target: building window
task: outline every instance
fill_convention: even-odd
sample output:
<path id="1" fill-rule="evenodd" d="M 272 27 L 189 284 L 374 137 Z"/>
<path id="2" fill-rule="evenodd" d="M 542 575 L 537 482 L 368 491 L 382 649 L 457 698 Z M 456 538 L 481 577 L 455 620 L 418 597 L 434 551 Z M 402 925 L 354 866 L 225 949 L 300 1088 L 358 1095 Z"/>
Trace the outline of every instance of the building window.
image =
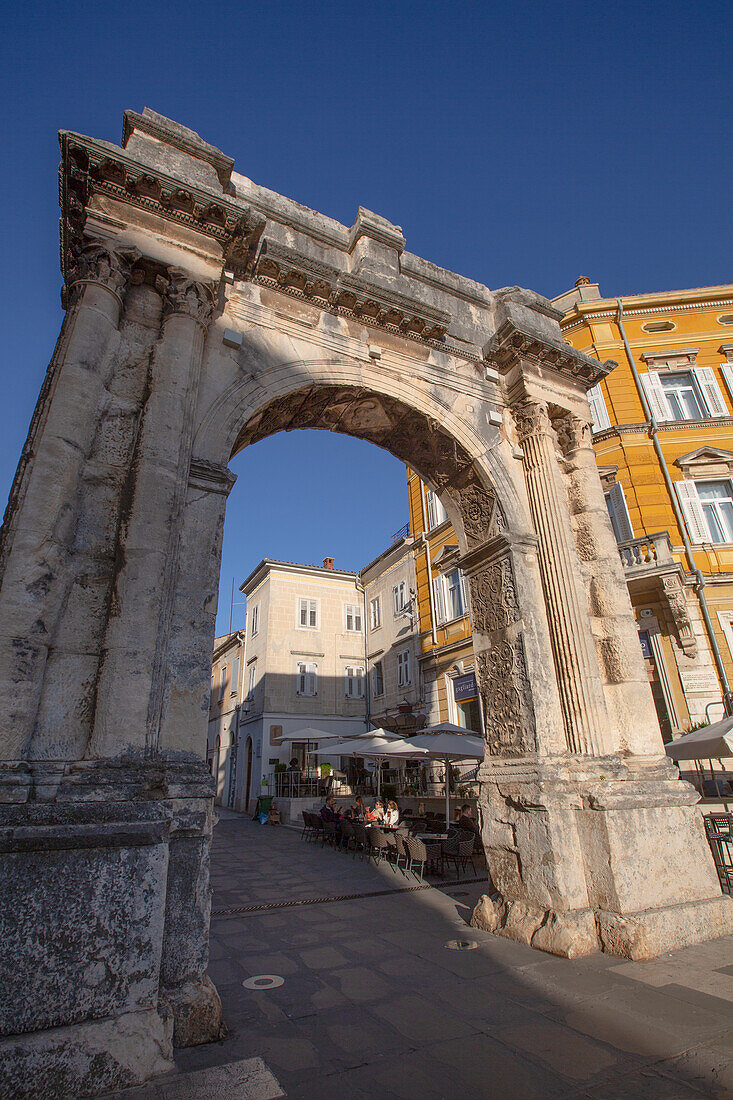
<path id="1" fill-rule="evenodd" d="M 733 542 L 733 483 L 729 478 L 712 481 L 679 481 L 674 484 L 692 543 L 712 542 L 717 543 L 726 543 Z"/>
<path id="2" fill-rule="evenodd" d="M 428 527 L 430 531 L 447 520 L 447 514 L 440 500 L 433 490 L 428 490 L 426 494 L 426 501 L 428 520 Z"/>
<path id="3" fill-rule="evenodd" d="M 317 692 L 317 665 L 314 663 L 299 662 L 297 666 L 297 694 L 301 696 L 316 696 Z"/>
<path id="4" fill-rule="evenodd" d="M 225 664 L 220 666 L 219 695 L 219 702 L 221 703 L 224 699 L 226 691 L 228 666 Z"/>
<path id="5" fill-rule="evenodd" d="M 256 661 L 249 666 L 248 675 L 248 682 L 247 697 L 251 699 L 254 693 L 256 681 Z"/>
<path id="6" fill-rule="evenodd" d="M 259 605 L 252 606 L 250 617 L 250 632 L 253 637 L 258 634 L 259 626 Z"/>
<path id="7" fill-rule="evenodd" d="M 376 661 L 373 666 L 372 672 L 373 676 L 373 693 L 375 697 L 381 697 L 384 693 L 384 678 L 382 661 Z"/>
<path id="8" fill-rule="evenodd" d="M 374 630 L 380 627 L 381 623 L 380 597 L 376 597 L 371 600 L 369 605 L 370 611 L 370 629 Z"/>
<path id="9" fill-rule="evenodd" d="M 609 427 L 611 423 L 604 397 L 601 389 L 600 384 L 595 384 L 587 393 L 592 420 L 592 431 L 595 433 L 603 430 Z"/>
<path id="10" fill-rule="evenodd" d="M 355 698 L 359 699 L 364 697 L 364 669 L 360 666 L 347 666 L 345 670 L 345 693 L 347 698 Z"/>
<path id="11" fill-rule="evenodd" d="M 239 688 L 240 658 L 238 657 L 232 661 L 231 671 L 230 694 L 235 696 L 238 692 Z"/>
<path id="12" fill-rule="evenodd" d="M 439 624 L 445 623 L 461 617 L 466 613 L 467 602 L 465 591 L 465 580 L 459 568 L 454 570 L 449 573 L 433 578 L 433 584 L 436 619 Z"/>
<path id="13" fill-rule="evenodd" d="M 393 587 L 393 607 L 395 616 L 401 615 L 407 607 L 407 585 L 405 580 L 401 580 L 397 585 Z"/>
<path id="14" fill-rule="evenodd" d="M 641 326 L 643 331 L 650 334 L 675 331 L 676 327 L 676 324 L 670 321 L 658 321 L 656 322 L 647 322 Z"/>
<path id="15" fill-rule="evenodd" d="M 690 370 L 664 372 L 651 370 L 640 378 L 653 415 L 660 421 L 680 421 L 729 416 L 728 410 L 713 369 L 709 367 L 696 367 Z"/>
<path id="16" fill-rule="evenodd" d="M 605 502 L 616 540 L 620 543 L 634 539 L 634 534 L 622 484 L 616 482 L 605 496 Z"/>
<path id="17" fill-rule="evenodd" d="M 410 684 L 410 655 L 409 650 L 403 650 L 397 653 L 398 686 L 403 687 Z"/>
<path id="18" fill-rule="evenodd" d="M 299 623 L 300 627 L 312 629 L 317 628 L 318 622 L 318 605 L 316 600 L 300 598 L 299 603 Z"/>
<path id="19" fill-rule="evenodd" d="M 708 528 L 710 539 L 713 543 L 733 542 L 733 483 L 728 479 L 718 481 L 696 482 L 696 487 Z"/>
<path id="20" fill-rule="evenodd" d="M 347 632 L 362 632 L 362 608 L 358 605 L 346 605 L 345 609 L 346 629 Z"/>

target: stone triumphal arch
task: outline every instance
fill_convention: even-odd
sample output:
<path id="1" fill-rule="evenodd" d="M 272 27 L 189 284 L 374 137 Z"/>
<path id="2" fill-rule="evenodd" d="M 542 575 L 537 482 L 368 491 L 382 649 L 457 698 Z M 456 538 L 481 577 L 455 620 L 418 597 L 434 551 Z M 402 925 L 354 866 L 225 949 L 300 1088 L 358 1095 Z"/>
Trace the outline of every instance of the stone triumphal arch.
<path id="1" fill-rule="evenodd" d="M 263 437 L 287 428 L 320 427 L 370 440 L 410 464 L 440 494 L 457 532 L 470 588 L 476 661 L 488 736 L 482 778 L 483 837 L 496 893 L 481 903 L 473 919 L 488 929 L 564 956 L 604 950 L 636 959 L 732 930 L 733 903 L 721 895 L 694 804 L 696 795 L 665 759 L 630 606 L 592 452 L 586 390 L 611 369 L 565 345 L 551 304 L 516 286 L 495 292 L 408 253 L 400 228 L 362 208 L 350 229 L 234 174 L 232 160 L 183 127 L 147 110 L 125 115 L 122 147 L 67 132 L 61 134 L 62 255 L 65 319 L 18 468 L 2 532 L 0 605 L 2 714 L 0 835 L 3 849 L 1 1071 L 20 1093 L 28 1077 L 79 1094 L 142 1078 L 168 1065 L 172 1045 L 217 1038 L 222 1025 L 218 997 L 207 977 L 212 784 L 203 760 L 221 540 L 233 453 Z"/>

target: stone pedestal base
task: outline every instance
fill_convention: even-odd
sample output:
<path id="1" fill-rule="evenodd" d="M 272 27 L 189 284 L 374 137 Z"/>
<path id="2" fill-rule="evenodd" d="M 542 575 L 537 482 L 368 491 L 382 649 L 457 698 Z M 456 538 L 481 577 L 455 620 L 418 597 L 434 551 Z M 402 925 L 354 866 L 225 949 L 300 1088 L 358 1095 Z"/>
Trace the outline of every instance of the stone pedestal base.
<path id="1" fill-rule="evenodd" d="M 32 788 L 51 791 L 54 801 L 21 801 L 31 787 L 7 781 L 5 788 L 18 794 L 0 807 L 0 1091 L 3 1097 L 80 1097 L 137 1084 L 172 1067 L 172 1048 L 220 1039 L 223 1029 L 219 996 L 206 974 L 210 906 L 209 861 L 213 800 L 204 766 L 157 763 L 83 763 L 54 775 L 54 784 L 46 783 L 48 768 Z"/>
<path id="2" fill-rule="evenodd" d="M 481 897 L 471 920 L 474 925 L 555 954 L 572 957 L 601 950 L 630 959 L 648 959 L 668 951 L 733 932 L 733 898 L 723 897 L 695 804 L 699 796 L 689 784 L 679 782 L 675 768 L 665 760 L 643 758 L 631 761 L 615 759 L 559 759 L 520 763 L 488 761 L 483 768 L 482 800 L 484 845 L 496 894 Z"/>

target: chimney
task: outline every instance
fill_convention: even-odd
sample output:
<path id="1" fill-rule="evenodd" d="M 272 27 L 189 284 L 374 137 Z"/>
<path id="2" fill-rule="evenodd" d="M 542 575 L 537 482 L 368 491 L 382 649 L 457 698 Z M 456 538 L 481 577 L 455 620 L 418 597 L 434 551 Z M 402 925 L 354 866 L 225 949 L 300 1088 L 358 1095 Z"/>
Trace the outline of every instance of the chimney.
<path id="1" fill-rule="evenodd" d="M 323 559 L 323 568 L 329 570 L 334 570 L 334 557 L 327 557 Z"/>

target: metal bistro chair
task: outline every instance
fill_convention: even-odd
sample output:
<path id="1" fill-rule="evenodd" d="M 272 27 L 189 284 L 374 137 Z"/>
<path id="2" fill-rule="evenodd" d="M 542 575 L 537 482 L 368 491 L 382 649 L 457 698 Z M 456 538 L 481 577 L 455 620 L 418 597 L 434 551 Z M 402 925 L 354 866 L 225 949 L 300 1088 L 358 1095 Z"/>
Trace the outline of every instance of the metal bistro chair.
<path id="1" fill-rule="evenodd" d="M 344 819 L 341 823 L 341 846 L 344 850 L 348 851 L 351 843 L 354 839 L 354 824 L 348 819 Z"/>
<path id="2" fill-rule="evenodd" d="M 400 868 L 400 860 L 404 860 L 404 872 L 406 874 L 410 857 L 408 851 L 406 842 L 410 834 L 399 830 L 394 833 L 394 839 L 396 851 L 395 867 Z"/>
<path id="3" fill-rule="evenodd" d="M 368 854 L 369 848 L 369 838 L 365 826 L 360 822 L 352 822 L 354 848 L 353 853 L 354 858 L 358 850 L 361 849 L 361 858 L 363 859 L 365 854 Z"/>
<path id="4" fill-rule="evenodd" d="M 704 817 L 705 830 L 723 892 L 733 895 L 733 814 L 711 814 Z"/>
<path id="5" fill-rule="evenodd" d="M 378 826 L 373 825 L 369 830 L 370 853 L 376 862 L 380 862 L 385 858 L 389 861 L 389 853 L 391 846 L 386 836 Z"/>
<path id="6" fill-rule="evenodd" d="M 451 838 L 443 844 L 443 856 L 446 861 L 455 862 L 456 875 L 465 870 L 470 859 L 475 875 L 475 866 L 473 862 L 475 839 L 475 835 L 462 830 L 460 832 L 465 835 Z"/>
<path id="7" fill-rule="evenodd" d="M 337 836 L 336 823 L 333 821 L 323 821 L 322 846 L 328 843 L 335 849 L 337 846 Z"/>
<path id="8" fill-rule="evenodd" d="M 323 830 L 324 822 L 320 815 L 315 813 L 309 812 L 308 816 L 311 823 L 313 832 L 311 839 L 315 840 L 323 836 Z"/>
<path id="9" fill-rule="evenodd" d="M 425 866 L 429 866 L 442 860 L 441 845 L 436 843 L 426 843 L 416 837 L 407 836 L 403 839 L 409 855 L 409 863 L 408 870 L 412 873 L 415 862 L 420 865 L 419 877 L 423 879 Z"/>
<path id="10" fill-rule="evenodd" d="M 312 832 L 312 825 L 309 819 L 310 816 L 307 811 L 301 811 L 301 815 L 303 820 L 303 828 L 301 834 L 301 839 L 310 839 L 309 833 L 310 835 Z"/>

